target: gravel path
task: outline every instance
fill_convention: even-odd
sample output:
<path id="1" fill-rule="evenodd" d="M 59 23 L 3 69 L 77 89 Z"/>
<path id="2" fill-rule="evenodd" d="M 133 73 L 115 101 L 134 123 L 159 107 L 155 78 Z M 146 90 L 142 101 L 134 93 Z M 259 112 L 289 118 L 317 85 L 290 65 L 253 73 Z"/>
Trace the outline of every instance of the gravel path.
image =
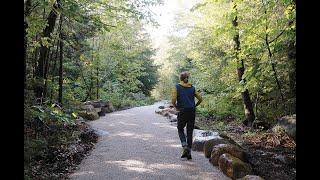
<path id="1" fill-rule="evenodd" d="M 126 110 L 111 113 L 99 119 L 89 123 L 93 128 L 97 129 L 101 136 L 97 144 L 88 157 L 83 160 L 77 171 L 70 175 L 71 179 L 87 180 L 132 179 L 148 179 L 152 180 L 165 179 L 201 179 L 220 180 L 229 179 L 217 168 L 211 165 L 201 152 L 192 152 L 193 159 L 190 161 L 180 158 L 182 148 L 181 147 L 176 127 L 169 122 L 166 118 L 155 113 L 155 111 L 162 102 L 158 102 L 150 106 L 138 107 Z"/>

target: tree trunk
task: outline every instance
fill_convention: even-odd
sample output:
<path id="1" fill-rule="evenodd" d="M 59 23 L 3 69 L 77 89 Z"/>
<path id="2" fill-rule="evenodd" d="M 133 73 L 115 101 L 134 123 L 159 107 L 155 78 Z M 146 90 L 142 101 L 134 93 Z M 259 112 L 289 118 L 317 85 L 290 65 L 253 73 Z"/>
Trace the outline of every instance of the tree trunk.
<path id="1" fill-rule="evenodd" d="M 59 90 L 58 101 L 61 106 L 62 106 L 62 92 L 63 88 L 62 90 L 63 82 L 63 37 L 62 26 L 63 18 L 61 14 L 60 21 L 60 33 L 59 38 L 60 36 L 60 41 L 59 46 L 60 46 L 59 50 L 60 48 L 59 66 Z"/>
<path id="2" fill-rule="evenodd" d="M 90 86 L 90 93 L 89 91 L 90 96 L 90 100 L 93 100 L 94 96 L 93 94 L 94 92 L 94 74 L 93 70 L 95 69 L 91 68 L 90 73 L 91 77 Z M 95 62 L 94 61 L 94 47 L 95 39 L 93 38 L 92 52 L 91 56 L 92 54 L 92 59 L 91 63 Z"/>
<path id="3" fill-rule="evenodd" d="M 255 114 L 257 118 L 258 116 L 258 104 L 259 96 L 259 92 L 257 92 L 255 104 Z"/>
<path id="4" fill-rule="evenodd" d="M 52 84 L 54 88 L 54 84 L 56 75 L 56 63 L 58 58 L 59 46 L 60 41 L 57 41 L 57 47 L 56 49 L 54 63 L 52 69 Z M 50 99 L 51 102 L 53 99 L 53 94 L 54 90 L 51 90 Z"/>
<path id="5" fill-rule="evenodd" d="M 27 68 L 27 44 L 28 46 L 27 38 L 27 34 L 28 24 L 26 18 L 27 17 L 29 16 L 31 12 L 30 13 L 31 9 L 31 0 L 27 0 L 25 4 L 25 13 L 24 18 L 25 16 L 24 23 L 24 88 L 26 88 L 26 84 Z"/>
<path id="6" fill-rule="evenodd" d="M 99 66 L 97 66 L 97 67 L 96 71 L 97 70 L 96 74 L 97 76 L 96 83 L 96 87 L 97 93 L 96 91 L 97 95 L 97 101 L 99 98 Z"/>
<path id="7" fill-rule="evenodd" d="M 288 55 L 289 65 L 289 88 L 290 92 L 289 94 L 289 98 L 291 98 L 290 108 L 288 110 L 289 114 L 295 114 L 296 112 L 296 103 L 295 99 L 296 95 L 296 51 L 295 42 L 293 41 L 289 43 Z"/>
<path id="8" fill-rule="evenodd" d="M 296 95 L 296 48 L 293 40 L 292 42 L 289 43 L 288 55 L 289 65 L 290 63 L 289 78 L 289 82 L 290 94 L 290 98 L 294 98 Z"/>
<path id="9" fill-rule="evenodd" d="M 97 82 L 96 81 L 97 85 L 96 83 L 97 88 L 96 86 L 97 90 L 97 101 L 99 98 L 99 71 L 100 61 L 98 58 L 97 60 L 98 60 L 97 67 L 96 71 L 97 70 L 96 74 L 97 72 L 97 78 L 96 80 Z M 97 46 L 98 54 L 100 52 L 101 46 L 101 41 L 99 42 L 98 40 L 99 44 Z"/>
<path id="10" fill-rule="evenodd" d="M 240 59 L 238 53 L 239 55 L 240 47 L 240 43 L 239 32 L 238 28 L 237 15 L 236 15 L 234 19 L 232 21 L 233 26 L 236 30 L 236 34 L 234 35 L 233 40 L 235 43 L 234 49 L 236 53 L 236 58 L 240 65 L 237 69 L 238 78 L 239 82 L 242 81 L 245 83 L 245 79 L 243 78 L 242 77 L 245 71 L 244 63 L 243 59 Z M 240 94 L 242 94 L 243 104 L 244 104 L 245 116 L 244 124 L 248 126 L 252 126 L 252 124 L 255 119 L 255 115 L 254 113 L 253 106 L 248 89 L 244 89 L 246 90 Z M 233 7 L 237 14 L 237 7 L 237 6 L 235 2 L 233 0 L 234 6 L 235 7 Z"/>
<path id="11" fill-rule="evenodd" d="M 48 52 L 48 48 L 45 46 L 41 45 L 40 50 L 40 55 L 36 69 L 36 77 L 39 82 L 39 83 L 35 89 L 35 94 L 37 98 L 42 98 L 44 89 L 43 84 L 43 80 L 45 76 L 44 72 L 45 66 L 45 60 L 47 56 Z M 48 16 L 47 21 L 48 25 L 44 30 L 42 34 L 42 37 L 50 38 L 50 34 L 53 32 L 55 25 L 55 24 L 57 17 L 56 10 L 54 9 L 59 9 L 60 7 L 60 0 L 57 0 Z"/>
<path id="12" fill-rule="evenodd" d="M 50 47 L 48 50 L 48 57 L 47 55 L 45 63 L 44 67 L 45 65 L 44 74 L 44 81 L 45 81 L 43 93 L 43 100 L 45 100 L 47 95 L 47 85 L 48 81 L 47 83 L 48 73 L 49 67 L 49 63 L 52 58 L 52 56 L 53 52 L 50 53 Z"/>
<path id="13" fill-rule="evenodd" d="M 89 100 L 93 100 L 94 94 L 94 76 L 93 71 L 91 68 L 90 75 L 91 75 L 90 78 L 91 76 L 90 83 L 90 87 L 89 96 Z"/>
<path id="14" fill-rule="evenodd" d="M 35 78 L 36 76 L 35 72 L 36 72 L 37 61 L 38 53 L 38 48 L 36 48 L 34 52 L 34 56 L 32 62 L 32 78 Z"/>
<path id="15" fill-rule="evenodd" d="M 270 34 L 266 33 L 268 32 L 268 23 L 266 23 L 266 31 L 265 41 L 268 51 L 268 55 L 271 62 L 272 69 L 273 73 L 278 89 L 280 93 L 282 102 L 284 102 L 284 97 L 281 89 L 281 85 L 279 80 L 277 74 L 275 67 L 275 63 L 272 60 L 272 54 L 269 42 L 268 35 Z M 265 8 L 265 14 L 267 19 L 267 11 Z"/>

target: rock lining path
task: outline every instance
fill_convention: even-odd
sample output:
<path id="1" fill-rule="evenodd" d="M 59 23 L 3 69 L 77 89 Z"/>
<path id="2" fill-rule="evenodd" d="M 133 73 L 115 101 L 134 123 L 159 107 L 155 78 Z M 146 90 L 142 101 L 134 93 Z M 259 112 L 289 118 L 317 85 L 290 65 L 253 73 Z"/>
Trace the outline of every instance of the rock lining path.
<path id="1" fill-rule="evenodd" d="M 79 166 L 79 169 L 70 175 L 70 179 L 85 180 L 102 180 L 117 179 L 121 180 L 130 179 L 148 179 L 152 180 L 165 179 L 177 179 L 218 180 L 230 180 L 218 168 L 211 165 L 201 152 L 192 152 L 193 159 L 189 161 L 180 158 L 181 152 L 181 147 L 176 128 L 164 117 L 155 113 L 155 111 L 159 106 L 165 103 L 159 102 L 149 106 L 138 107 L 126 110 L 111 113 L 97 120 L 88 123 L 102 135 L 92 151 L 82 162 Z"/>

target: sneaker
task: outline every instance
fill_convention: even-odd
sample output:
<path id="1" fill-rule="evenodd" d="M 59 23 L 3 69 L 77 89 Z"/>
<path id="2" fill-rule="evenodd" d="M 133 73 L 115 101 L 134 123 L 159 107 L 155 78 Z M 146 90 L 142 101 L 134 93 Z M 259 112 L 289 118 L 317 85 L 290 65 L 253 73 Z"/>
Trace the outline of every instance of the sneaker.
<path id="1" fill-rule="evenodd" d="M 192 159 L 191 153 L 191 149 L 189 148 L 187 148 L 187 158 L 188 160 Z"/>
<path id="2" fill-rule="evenodd" d="M 187 156 L 187 159 L 190 160 L 192 159 L 191 152 L 189 152 Z"/>
<path id="3" fill-rule="evenodd" d="M 187 158 L 189 154 L 187 150 L 188 149 L 184 149 L 182 153 L 181 158 Z"/>

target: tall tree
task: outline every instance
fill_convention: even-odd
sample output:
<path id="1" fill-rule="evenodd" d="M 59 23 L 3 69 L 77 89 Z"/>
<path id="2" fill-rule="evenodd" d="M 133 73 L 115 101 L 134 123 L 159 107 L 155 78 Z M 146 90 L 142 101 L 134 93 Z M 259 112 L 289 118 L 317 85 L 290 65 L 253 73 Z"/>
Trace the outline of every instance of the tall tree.
<path id="1" fill-rule="evenodd" d="M 245 77 L 244 79 L 243 76 L 245 71 L 244 62 L 244 60 L 238 56 L 241 50 L 240 45 L 239 33 L 238 24 L 237 5 L 235 1 L 233 1 L 233 9 L 235 13 L 235 16 L 232 21 L 232 24 L 235 29 L 235 34 L 233 38 L 233 40 L 235 44 L 234 49 L 236 58 L 238 63 L 239 63 L 239 67 L 237 69 L 238 79 L 240 83 L 246 83 Z M 255 120 L 255 116 L 252 103 L 249 92 L 247 88 L 245 88 L 244 92 L 240 93 L 242 94 L 243 103 L 245 112 L 245 116 L 246 118 L 244 122 L 245 125 L 251 126 L 254 120 Z"/>
<path id="2" fill-rule="evenodd" d="M 26 18 L 27 17 L 30 15 L 31 11 L 31 0 L 26 0 L 25 2 L 25 6 L 24 23 L 24 87 L 26 87 L 26 78 L 27 74 L 26 76 L 27 70 L 27 53 L 28 41 L 27 34 L 28 24 Z"/>
<path id="3" fill-rule="evenodd" d="M 59 47 L 60 51 L 59 62 L 59 88 L 58 103 L 59 101 L 60 105 L 62 105 L 63 91 L 63 43 L 64 35 L 62 27 L 63 20 L 63 16 L 61 14 L 60 19 L 59 36 L 60 40 L 59 41 Z"/>
<path id="4" fill-rule="evenodd" d="M 38 60 L 35 74 L 38 81 L 37 88 L 36 86 L 35 91 L 36 97 L 41 99 L 43 95 L 44 89 L 44 79 L 46 75 L 44 74 L 45 72 L 45 63 L 47 59 L 45 58 L 47 57 L 49 52 L 49 49 L 46 44 L 45 46 L 42 42 L 41 44 L 40 51 L 40 55 Z M 60 9 L 61 5 L 60 4 L 60 0 L 56 0 L 51 11 L 50 11 L 49 15 L 47 19 L 47 24 L 48 24 L 45 29 L 44 29 L 42 34 L 42 38 L 50 38 L 55 26 L 56 21 L 58 14 L 57 15 L 57 10 Z"/>

